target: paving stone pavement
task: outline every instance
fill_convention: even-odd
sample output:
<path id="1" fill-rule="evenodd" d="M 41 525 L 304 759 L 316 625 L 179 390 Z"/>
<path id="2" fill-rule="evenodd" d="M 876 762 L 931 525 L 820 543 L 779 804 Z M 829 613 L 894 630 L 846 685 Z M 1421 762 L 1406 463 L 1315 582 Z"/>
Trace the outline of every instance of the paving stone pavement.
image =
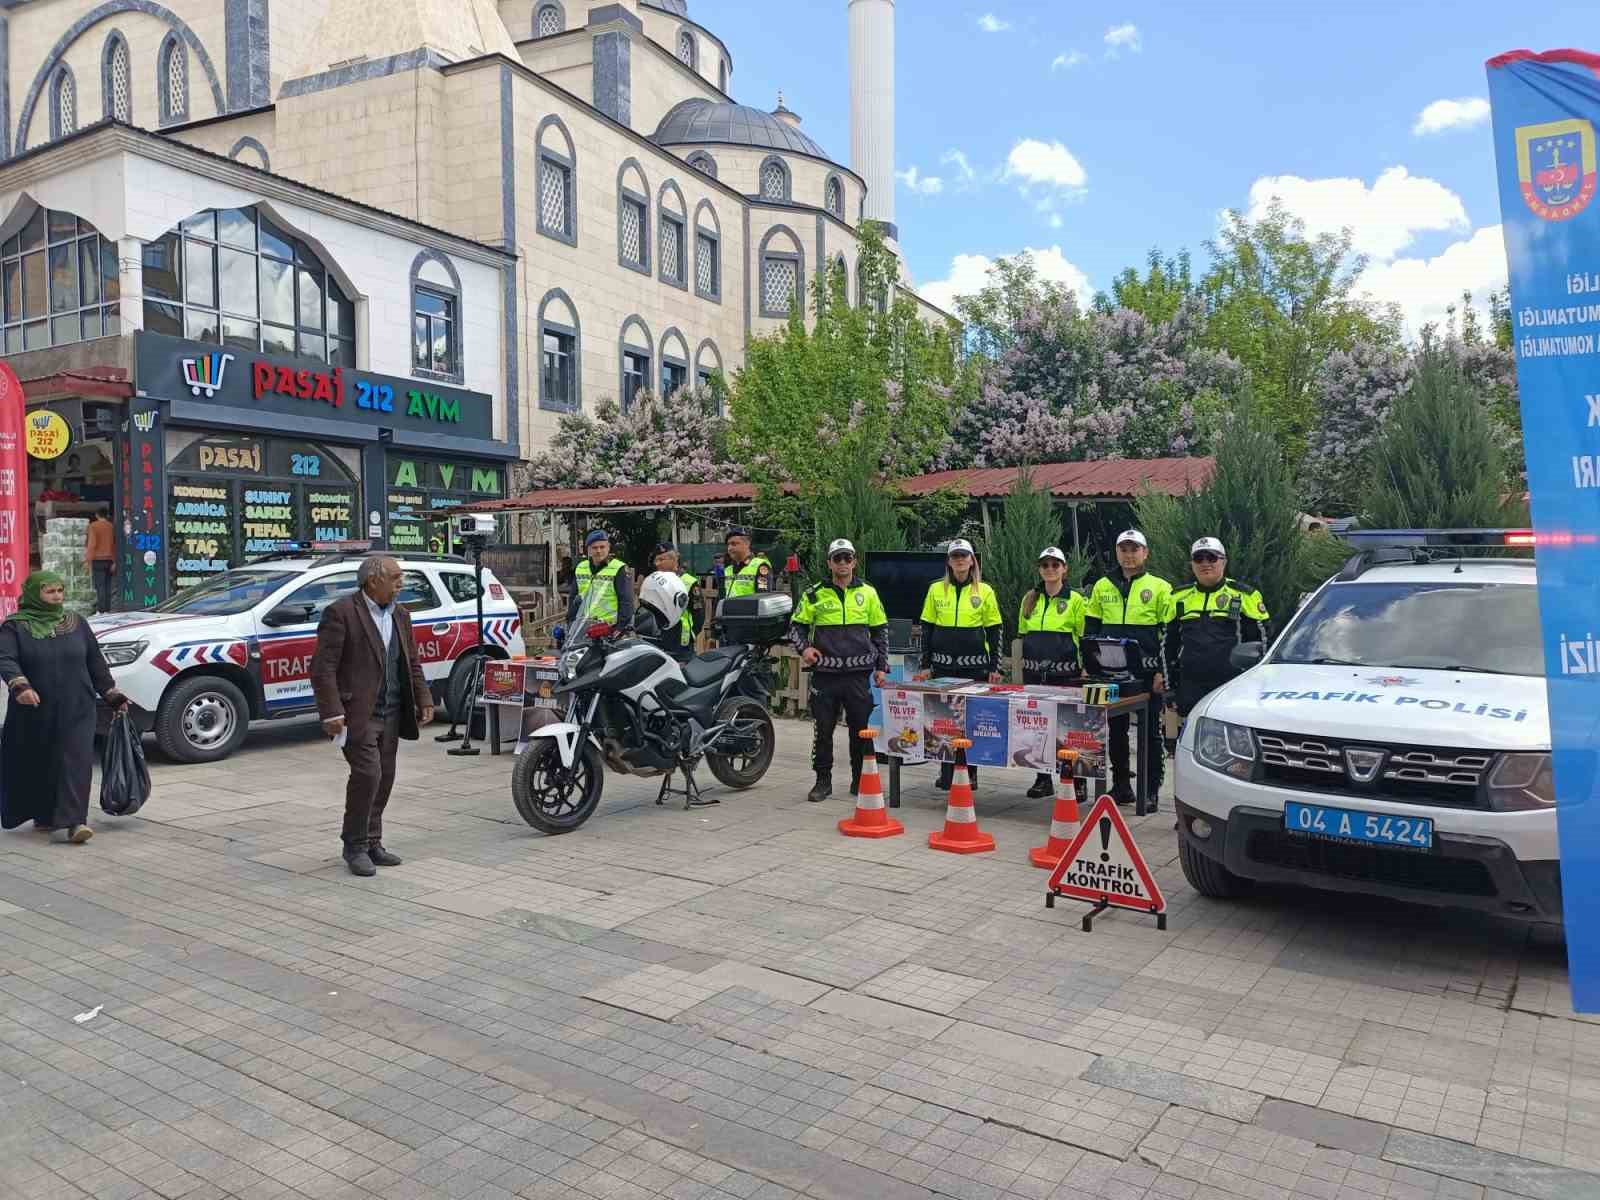
<path id="1" fill-rule="evenodd" d="M 1026 774 L 984 772 L 976 806 L 999 851 L 965 858 L 927 849 L 944 811 L 929 770 L 906 771 L 905 837 L 866 842 L 836 834 L 848 800 L 806 805 L 809 726 L 781 721 L 779 754 L 766 782 L 707 810 L 655 806 L 653 781 L 608 777 L 600 813 L 575 834 L 544 839 L 519 821 L 509 799 L 510 757 L 448 758 L 433 741 L 404 745 L 386 843 L 407 861 L 366 881 L 348 876 L 337 856 L 344 763 L 309 727 L 259 729 L 233 760 L 205 767 L 152 763 L 155 796 L 138 819 L 102 819 L 89 847 L 56 847 L 27 829 L 0 836 L 0 1200 L 449 1200 L 698 1198 L 1216 1200 L 1597 1200 L 1600 1196 L 1600 1022 L 1571 1012 L 1560 933 L 1485 918 L 1278 889 L 1226 904 L 1197 897 L 1181 879 L 1169 812 L 1131 821 L 1169 902 L 1169 929 L 1117 912 L 1083 935 L 1071 905 L 1045 910 L 1042 873 L 1025 859 L 1047 830 L 1049 801 L 1025 801 Z"/>

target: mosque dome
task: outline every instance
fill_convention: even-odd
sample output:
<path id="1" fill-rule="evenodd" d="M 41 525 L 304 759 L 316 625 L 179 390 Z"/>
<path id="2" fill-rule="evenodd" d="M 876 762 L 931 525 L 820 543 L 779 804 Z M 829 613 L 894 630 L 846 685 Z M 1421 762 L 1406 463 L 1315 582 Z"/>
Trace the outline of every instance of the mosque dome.
<path id="1" fill-rule="evenodd" d="M 647 6 L 682 17 L 689 18 L 687 0 L 643 0 Z"/>
<path id="2" fill-rule="evenodd" d="M 822 147 L 798 128 L 798 119 L 786 110 L 774 113 L 734 103 L 695 98 L 678 104 L 666 114 L 651 139 L 659 145 L 670 146 L 703 143 L 735 144 L 803 154 L 827 160 L 829 156 Z"/>

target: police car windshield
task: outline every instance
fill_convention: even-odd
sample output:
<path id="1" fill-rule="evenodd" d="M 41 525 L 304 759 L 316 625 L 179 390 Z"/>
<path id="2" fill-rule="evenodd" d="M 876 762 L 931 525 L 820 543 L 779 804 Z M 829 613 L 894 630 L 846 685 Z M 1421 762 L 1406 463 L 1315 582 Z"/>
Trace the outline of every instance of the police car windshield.
<path id="1" fill-rule="evenodd" d="M 297 573 L 284 571 L 232 571 L 211 578 L 177 593 L 151 610 L 160 613 L 175 613 L 189 615 L 237 615 L 251 610 L 285 583 L 297 577 Z"/>
<path id="2" fill-rule="evenodd" d="M 1273 663 L 1305 665 L 1335 663 L 1352 666 L 1450 670 L 1541 677 L 1544 671 L 1536 587 L 1522 584 L 1366 581 L 1330 585 L 1310 602 L 1274 650 Z"/>

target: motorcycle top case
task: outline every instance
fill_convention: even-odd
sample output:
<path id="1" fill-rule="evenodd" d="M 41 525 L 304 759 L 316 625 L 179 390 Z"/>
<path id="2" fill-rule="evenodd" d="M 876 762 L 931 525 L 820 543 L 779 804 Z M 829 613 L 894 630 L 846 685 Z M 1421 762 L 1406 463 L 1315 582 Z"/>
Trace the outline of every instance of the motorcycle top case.
<path id="1" fill-rule="evenodd" d="M 771 644 L 783 639 L 789 627 L 793 606 L 793 599 L 785 593 L 759 593 L 751 596 L 730 597 L 722 601 L 719 608 L 719 618 L 725 639 L 756 645 Z"/>

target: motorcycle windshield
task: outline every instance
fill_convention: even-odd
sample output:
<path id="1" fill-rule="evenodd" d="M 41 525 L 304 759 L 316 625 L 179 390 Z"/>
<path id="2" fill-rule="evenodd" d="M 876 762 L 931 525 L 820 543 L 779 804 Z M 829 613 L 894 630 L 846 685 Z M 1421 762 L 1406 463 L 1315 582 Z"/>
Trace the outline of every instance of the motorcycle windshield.
<path id="1" fill-rule="evenodd" d="M 612 594 L 613 584 L 609 578 L 593 580 L 585 596 L 581 598 L 578 609 L 572 620 L 567 624 L 561 649 L 562 653 L 587 647 L 589 641 L 588 632 L 591 625 L 599 623 L 614 625 L 614 619 L 608 614 L 603 622 L 596 621 L 594 613 L 598 609 L 602 598 L 610 602 L 606 607 L 614 612 L 616 606 Z"/>

